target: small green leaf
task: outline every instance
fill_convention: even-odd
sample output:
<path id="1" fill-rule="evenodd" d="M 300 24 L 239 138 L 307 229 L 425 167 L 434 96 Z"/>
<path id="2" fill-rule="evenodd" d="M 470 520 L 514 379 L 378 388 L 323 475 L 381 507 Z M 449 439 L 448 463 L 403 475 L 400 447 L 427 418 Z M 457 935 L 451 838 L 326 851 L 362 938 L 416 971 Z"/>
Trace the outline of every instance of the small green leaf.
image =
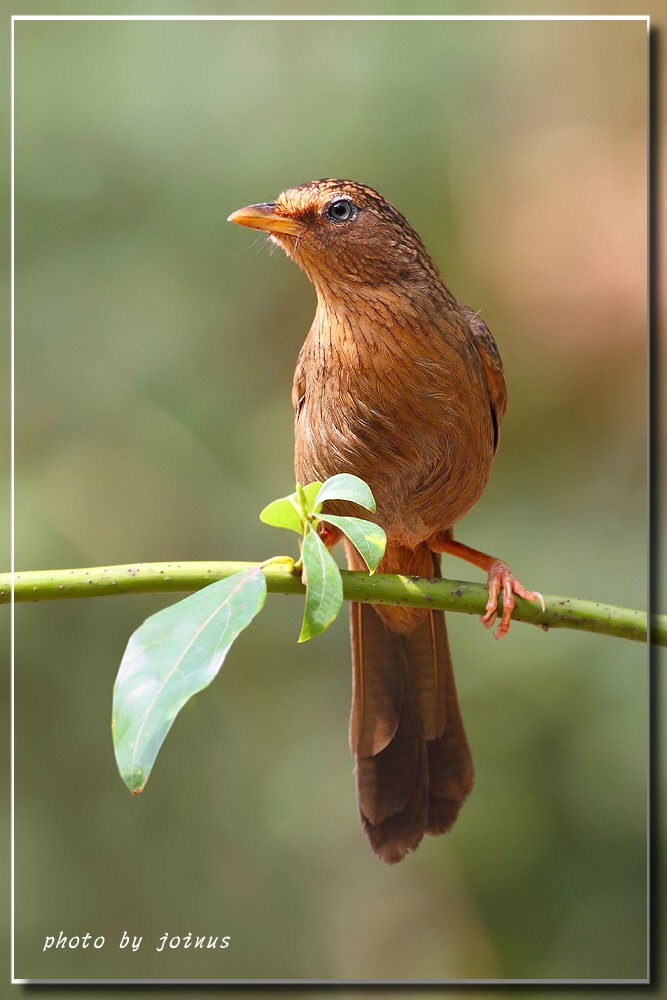
<path id="1" fill-rule="evenodd" d="M 305 499 L 307 513 L 317 512 L 315 502 L 317 495 L 323 484 L 319 481 L 315 481 L 303 487 L 302 488 Z M 320 504 L 317 509 L 321 509 L 321 504 Z"/>
<path id="2" fill-rule="evenodd" d="M 376 511 L 376 505 L 372 492 L 366 483 L 358 477 L 350 474 L 338 474 L 326 480 L 316 496 L 316 503 L 320 505 L 327 500 L 345 500 L 354 502 L 371 511 Z"/>
<path id="3" fill-rule="evenodd" d="M 296 492 L 286 497 L 275 500 L 266 506 L 260 513 L 259 517 L 261 521 L 272 526 L 284 528 L 294 531 L 301 535 L 303 533 L 304 521 L 302 514 L 302 504 L 305 508 L 305 512 L 310 513 L 313 509 L 313 502 L 318 491 L 322 485 L 320 482 L 314 482 L 302 488 L 299 484 Z M 301 491 L 301 498 L 298 496 Z"/>
<path id="4" fill-rule="evenodd" d="M 131 637 L 124 654 L 114 688 L 112 726 L 117 765 L 123 781 L 134 795 L 143 790 L 161 746 L 177 714 L 190 698 L 209 684 L 217 674 L 232 643 L 264 605 L 266 594 L 266 582 L 260 567 L 253 567 L 209 586 L 147 619 Z"/>
<path id="5" fill-rule="evenodd" d="M 323 632 L 337 616 L 343 603 L 343 594 L 342 581 L 337 564 L 314 529 L 310 529 L 305 535 L 302 545 L 302 556 L 307 588 L 303 622 L 298 642 L 302 642 Z"/>
<path id="6" fill-rule="evenodd" d="M 378 525 L 367 520 L 348 516 L 337 516 L 326 514 L 319 514 L 320 519 L 339 528 L 354 545 L 364 560 L 370 572 L 374 573 L 384 554 L 387 540 L 384 530 Z"/>
<path id="7" fill-rule="evenodd" d="M 292 497 L 287 497 L 275 500 L 266 506 L 260 513 L 259 517 L 262 522 L 272 526 L 289 529 L 301 534 L 303 531 L 303 522 L 300 513 L 291 498 L 297 495 L 292 493 Z"/>

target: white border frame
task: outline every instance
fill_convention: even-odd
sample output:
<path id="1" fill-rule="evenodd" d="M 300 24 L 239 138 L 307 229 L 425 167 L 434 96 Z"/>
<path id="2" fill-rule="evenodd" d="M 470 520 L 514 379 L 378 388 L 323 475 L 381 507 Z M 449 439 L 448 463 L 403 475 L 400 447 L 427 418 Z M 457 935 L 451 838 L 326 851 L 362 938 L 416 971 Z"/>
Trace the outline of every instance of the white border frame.
<path id="1" fill-rule="evenodd" d="M 11 926 L 11 985 L 18 985 L 222 985 L 394 985 L 413 986 L 546 985 L 647 985 L 651 983 L 650 974 L 644 979 L 469 979 L 437 980 L 221 979 L 15 979 L 15 888 L 14 871 L 15 849 L 15 757 L 14 753 L 15 637 L 14 593 L 15 556 L 15 251 L 15 165 L 14 148 L 15 126 L 14 78 L 15 62 L 15 23 L 23 21 L 268 21 L 314 21 L 319 22 L 356 21 L 420 22 L 437 21 L 562 21 L 585 22 L 608 21 L 637 21 L 646 23 L 647 39 L 647 145 L 650 151 L 649 131 L 650 127 L 650 15 L 619 14 L 615 15 L 465 15 L 461 14 L 413 15 L 402 14 L 392 15 L 300 15 L 294 14 L 249 15 L 11 15 L 10 100 L 11 159 L 10 270 L 10 362 L 11 378 L 10 401 L 10 529 L 11 533 L 10 556 L 11 564 L 10 651 L 11 663 L 10 778 Z M 647 858 L 647 973 L 650 973 L 651 888 L 650 887 L 650 854 Z M 650 234 L 650 203 L 651 177 L 648 173 L 647 227 Z M 647 781 L 650 788 L 650 746 L 647 741 Z M 650 820 L 650 800 L 646 812 Z M 650 323 L 650 308 L 646 319 Z M 647 835 L 647 849 L 651 845 Z"/>

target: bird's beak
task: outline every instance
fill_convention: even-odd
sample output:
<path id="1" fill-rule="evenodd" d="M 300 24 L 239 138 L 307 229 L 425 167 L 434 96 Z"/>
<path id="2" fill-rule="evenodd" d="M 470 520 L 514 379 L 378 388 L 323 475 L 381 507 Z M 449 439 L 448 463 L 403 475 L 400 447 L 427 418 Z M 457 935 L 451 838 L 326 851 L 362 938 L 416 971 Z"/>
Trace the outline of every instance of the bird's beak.
<path id="1" fill-rule="evenodd" d="M 285 233 L 295 236 L 299 235 L 301 229 L 297 221 L 279 213 L 276 209 L 276 203 L 263 203 L 248 206 L 234 212 L 228 217 L 228 221 L 247 227 L 265 231 L 269 233 Z"/>

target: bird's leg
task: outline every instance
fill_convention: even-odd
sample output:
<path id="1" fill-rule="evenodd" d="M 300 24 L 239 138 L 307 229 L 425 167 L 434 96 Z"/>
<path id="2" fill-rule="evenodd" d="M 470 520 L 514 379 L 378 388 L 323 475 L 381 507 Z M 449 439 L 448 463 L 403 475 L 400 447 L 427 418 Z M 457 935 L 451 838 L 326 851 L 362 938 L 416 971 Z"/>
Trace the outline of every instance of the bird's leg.
<path id="1" fill-rule="evenodd" d="M 492 627 L 497 617 L 498 598 L 502 588 L 502 612 L 499 624 L 495 634 L 496 639 L 502 638 L 509 630 L 512 612 L 515 605 L 515 594 L 529 601 L 539 600 L 544 611 L 544 600 L 539 592 L 528 591 L 514 575 L 505 562 L 454 540 L 450 531 L 436 532 L 426 541 L 432 551 L 451 554 L 472 563 L 487 572 L 489 596 L 485 613 L 480 619 L 487 629 Z"/>
<path id="2" fill-rule="evenodd" d="M 332 525 L 324 521 L 320 521 L 317 528 L 317 533 L 322 541 L 329 550 L 333 548 L 337 544 L 341 537 L 341 531 Z"/>
<path id="3" fill-rule="evenodd" d="M 341 537 L 341 533 L 339 529 L 324 521 L 320 521 L 316 529 L 318 535 L 328 550 L 330 550 L 337 544 Z M 301 574 L 301 581 L 305 587 L 307 584 L 305 566 L 303 566 Z"/>

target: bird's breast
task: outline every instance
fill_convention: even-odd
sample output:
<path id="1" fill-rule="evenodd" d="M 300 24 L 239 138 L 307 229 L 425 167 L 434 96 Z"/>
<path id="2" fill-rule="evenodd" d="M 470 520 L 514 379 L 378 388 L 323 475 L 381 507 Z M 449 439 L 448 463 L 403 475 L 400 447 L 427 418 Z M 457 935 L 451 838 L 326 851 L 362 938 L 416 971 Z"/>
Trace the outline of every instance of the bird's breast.
<path id="1" fill-rule="evenodd" d="M 394 541 L 411 546 L 462 517 L 479 498 L 488 478 L 493 452 L 493 430 L 484 373 L 472 340 L 456 329 L 448 331 L 411 321 L 397 322 L 393 318 L 380 324 L 371 317 L 357 325 L 327 316 L 317 317 L 299 356 L 294 382 L 295 428 L 295 470 L 298 481 L 304 483 L 346 471 L 359 476 L 369 484 L 377 502 L 377 519 Z"/>

